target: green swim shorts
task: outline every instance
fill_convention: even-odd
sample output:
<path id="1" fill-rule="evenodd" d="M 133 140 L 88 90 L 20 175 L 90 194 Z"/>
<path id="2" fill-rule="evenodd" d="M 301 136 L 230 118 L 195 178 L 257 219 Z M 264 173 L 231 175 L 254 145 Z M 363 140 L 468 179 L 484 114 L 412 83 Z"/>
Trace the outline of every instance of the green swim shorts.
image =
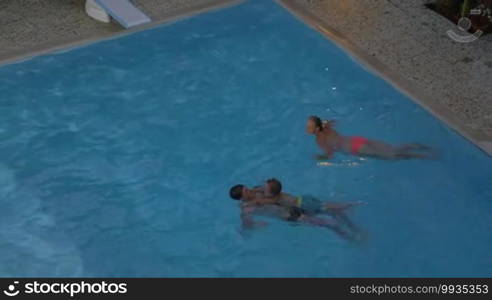
<path id="1" fill-rule="evenodd" d="M 321 212 L 322 208 L 322 203 L 320 200 L 315 197 L 308 195 L 304 195 L 297 197 L 297 205 L 307 213 L 309 214 L 313 214 Z"/>

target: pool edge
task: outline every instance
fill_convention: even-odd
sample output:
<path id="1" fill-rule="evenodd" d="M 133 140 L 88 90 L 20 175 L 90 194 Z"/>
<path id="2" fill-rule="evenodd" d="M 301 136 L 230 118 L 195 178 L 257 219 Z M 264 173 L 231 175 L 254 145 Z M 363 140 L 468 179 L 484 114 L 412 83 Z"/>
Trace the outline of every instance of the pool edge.
<path id="1" fill-rule="evenodd" d="M 78 39 L 66 39 L 43 44 L 25 51 L 21 51 L 17 54 L 9 53 L 0 56 L 0 67 L 25 61 L 41 55 L 54 54 L 57 52 L 66 51 L 76 48 L 86 46 L 95 43 L 121 37 L 138 32 L 150 29 L 163 24 L 177 21 L 203 13 L 211 11 L 218 10 L 241 4 L 247 0 L 219 0 L 215 3 L 210 3 L 194 7 L 181 9 L 167 15 L 164 15 L 158 18 L 154 18 L 152 22 L 135 27 L 131 29 L 122 29 L 118 31 L 109 33 L 96 33 L 82 37 Z"/>
<path id="2" fill-rule="evenodd" d="M 389 68 L 380 61 L 357 46 L 341 33 L 329 25 L 324 21 L 293 1 L 289 0 L 275 0 L 276 3 L 308 26 L 314 29 L 344 50 L 368 71 L 385 80 L 398 90 L 407 96 L 434 116 L 468 140 L 481 150 L 492 157 L 492 138 L 482 133 L 481 131 L 470 128 L 451 111 L 446 107 L 433 101 L 431 96 L 418 88 L 411 82 L 395 71 Z"/>

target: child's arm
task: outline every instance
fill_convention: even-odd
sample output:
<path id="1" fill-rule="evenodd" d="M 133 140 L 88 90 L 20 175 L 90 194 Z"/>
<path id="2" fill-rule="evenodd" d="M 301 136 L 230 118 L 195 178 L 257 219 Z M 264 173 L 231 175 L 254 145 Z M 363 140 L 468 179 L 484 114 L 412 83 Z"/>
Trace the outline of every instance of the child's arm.
<path id="1" fill-rule="evenodd" d="M 258 198 L 254 200 L 254 201 L 256 205 L 261 205 L 276 204 L 278 203 L 278 199 L 276 198 Z"/>
<path id="2" fill-rule="evenodd" d="M 252 188 L 252 191 L 256 193 L 264 193 L 264 186 L 256 186 Z"/>

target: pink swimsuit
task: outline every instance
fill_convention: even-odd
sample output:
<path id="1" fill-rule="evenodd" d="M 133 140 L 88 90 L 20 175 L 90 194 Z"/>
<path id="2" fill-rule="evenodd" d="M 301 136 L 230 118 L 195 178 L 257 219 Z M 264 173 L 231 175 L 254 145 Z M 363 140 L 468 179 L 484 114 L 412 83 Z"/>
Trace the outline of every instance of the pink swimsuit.
<path id="1" fill-rule="evenodd" d="M 350 137 L 350 141 L 352 154 L 357 155 L 358 155 L 361 148 L 364 145 L 368 142 L 368 139 L 364 137 L 356 136 L 354 137 Z"/>

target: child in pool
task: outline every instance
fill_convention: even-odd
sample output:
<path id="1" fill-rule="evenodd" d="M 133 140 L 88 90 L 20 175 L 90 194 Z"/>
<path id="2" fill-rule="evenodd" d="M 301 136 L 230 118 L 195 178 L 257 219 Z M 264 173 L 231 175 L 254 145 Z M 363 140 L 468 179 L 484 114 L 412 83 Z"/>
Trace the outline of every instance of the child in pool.
<path id="1" fill-rule="evenodd" d="M 315 135 L 317 144 L 326 154 L 318 156 L 318 159 L 330 159 L 334 152 L 340 151 L 358 156 L 368 156 L 386 159 L 393 159 L 430 158 L 434 156 L 430 153 L 431 148 L 421 144 L 416 143 L 394 146 L 380 141 L 372 140 L 359 136 L 343 136 L 333 129 L 334 125 L 334 121 L 322 121 L 318 116 L 309 116 L 306 126 L 306 133 Z"/>
<path id="2" fill-rule="evenodd" d="M 274 178 L 266 180 L 264 187 L 262 189 L 263 194 L 257 193 L 252 205 L 262 205 L 273 204 L 288 207 L 296 207 L 301 209 L 305 213 L 309 215 L 325 213 L 335 214 L 357 205 L 365 204 L 361 201 L 344 203 L 331 202 L 327 201 L 322 201 L 310 195 L 296 196 L 282 192 L 282 185 L 280 181 Z"/>

